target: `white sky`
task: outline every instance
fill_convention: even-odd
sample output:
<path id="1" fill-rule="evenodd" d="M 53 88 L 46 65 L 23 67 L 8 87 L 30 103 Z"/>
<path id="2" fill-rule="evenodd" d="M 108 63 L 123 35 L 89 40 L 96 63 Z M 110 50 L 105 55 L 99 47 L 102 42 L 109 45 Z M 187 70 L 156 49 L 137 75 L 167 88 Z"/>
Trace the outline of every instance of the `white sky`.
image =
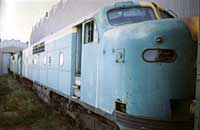
<path id="1" fill-rule="evenodd" d="M 53 5 L 60 1 L 58 0 L 0 0 L 0 38 L 5 40 L 6 39 L 13 39 L 20 40 L 24 42 L 29 41 L 30 35 L 32 28 L 33 25 L 40 20 L 40 18 L 44 16 L 45 14 L 45 12 L 49 11 Z"/>

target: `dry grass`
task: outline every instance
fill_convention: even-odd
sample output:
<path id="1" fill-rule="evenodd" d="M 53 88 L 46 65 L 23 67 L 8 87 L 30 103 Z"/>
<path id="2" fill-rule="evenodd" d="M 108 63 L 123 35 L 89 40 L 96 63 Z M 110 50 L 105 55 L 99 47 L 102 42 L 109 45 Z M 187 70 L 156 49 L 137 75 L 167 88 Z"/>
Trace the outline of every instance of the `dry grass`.
<path id="1" fill-rule="evenodd" d="M 0 77 L 0 130 L 21 130 L 25 129 L 28 130 L 75 130 L 75 129 L 72 124 L 73 124 L 71 120 L 64 117 L 63 117 L 55 112 L 51 107 L 45 104 L 31 91 L 25 86 L 21 84 L 10 76 L 5 77 L 4 75 L 4 77 Z"/>

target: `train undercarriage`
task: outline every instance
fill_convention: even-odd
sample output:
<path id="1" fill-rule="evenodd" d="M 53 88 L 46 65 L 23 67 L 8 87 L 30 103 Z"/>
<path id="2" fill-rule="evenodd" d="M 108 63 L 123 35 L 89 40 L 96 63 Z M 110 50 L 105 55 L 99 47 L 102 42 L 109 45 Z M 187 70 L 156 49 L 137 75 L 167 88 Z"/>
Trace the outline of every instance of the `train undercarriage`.
<path id="1" fill-rule="evenodd" d="M 146 129 L 153 130 L 186 130 L 192 130 L 193 128 L 193 120 L 189 121 L 182 122 L 180 121 L 162 121 L 143 118 L 141 117 L 127 116 L 126 113 L 121 113 L 116 111 L 111 115 L 104 112 L 93 107 L 78 101 L 77 100 L 70 97 L 66 97 L 66 96 L 59 93 L 51 90 L 46 87 L 36 83 L 12 73 L 17 80 L 22 83 L 27 85 L 30 89 L 34 91 L 41 100 L 49 105 L 49 107 L 53 107 L 56 111 L 65 117 L 70 117 L 76 126 L 80 130 L 120 130 L 119 126 L 117 125 L 121 124 L 133 129 L 142 130 Z"/>
<path id="2" fill-rule="evenodd" d="M 95 112 L 95 111 L 99 111 L 91 107 L 91 111 L 90 108 L 83 107 L 82 103 L 78 103 L 75 99 L 71 99 L 69 98 L 56 93 L 56 92 L 50 90 L 46 87 L 39 84 L 35 82 L 33 82 L 25 78 L 21 77 L 18 75 L 12 73 L 13 76 L 20 82 L 27 85 L 30 89 L 34 91 L 41 100 L 49 105 L 49 107 L 53 107 L 58 113 L 64 116 L 69 117 L 73 120 L 74 124 L 80 130 L 120 130 L 119 128 L 112 119 L 112 117 L 111 115 L 107 115 L 107 118 L 96 113 Z M 102 113 L 102 115 L 104 114 L 106 113 Z"/>

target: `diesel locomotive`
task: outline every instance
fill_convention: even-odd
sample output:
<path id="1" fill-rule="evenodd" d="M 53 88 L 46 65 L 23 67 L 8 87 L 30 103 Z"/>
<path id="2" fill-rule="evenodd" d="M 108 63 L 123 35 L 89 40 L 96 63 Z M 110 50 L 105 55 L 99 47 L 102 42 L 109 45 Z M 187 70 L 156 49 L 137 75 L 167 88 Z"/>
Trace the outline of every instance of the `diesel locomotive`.
<path id="1" fill-rule="evenodd" d="M 196 46 L 193 40 L 188 26 L 181 19 L 177 18 L 171 13 L 161 8 L 154 3 L 127 1 L 129 2 L 118 2 L 113 5 L 105 7 L 67 27 L 43 38 L 38 42 L 30 46 L 26 49 L 13 55 L 10 59 L 10 71 L 27 81 L 32 83 L 34 87 L 45 101 L 49 102 L 53 101 L 56 107 L 61 113 L 65 113 L 71 116 L 83 130 L 193 130 L 193 116 L 190 112 L 190 106 L 195 96 L 195 83 L 194 72 L 195 52 Z"/>

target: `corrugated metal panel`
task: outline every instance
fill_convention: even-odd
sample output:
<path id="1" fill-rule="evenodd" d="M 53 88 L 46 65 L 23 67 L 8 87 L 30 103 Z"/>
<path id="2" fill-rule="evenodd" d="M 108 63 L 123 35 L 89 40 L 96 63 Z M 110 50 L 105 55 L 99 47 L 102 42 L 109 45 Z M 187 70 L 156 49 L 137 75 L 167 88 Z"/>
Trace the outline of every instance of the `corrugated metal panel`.
<path id="1" fill-rule="evenodd" d="M 176 12 L 180 17 L 191 16 L 198 16 L 199 8 L 199 0 L 170 0 L 166 1 L 160 0 L 162 5 L 165 7 L 165 8 L 174 10 L 174 12 Z"/>
<path id="2" fill-rule="evenodd" d="M 53 33 L 58 30 L 64 27 L 69 25 L 74 22 L 75 22 L 81 18 L 90 14 L 91 13 L 92 13 L 100 8 L 110 4 L 113 4 L 115 0 L 75 0 L 77 1 L 71 0 L 66 1 L 68 2 L 60 2 L 52 8 L 49 14 L 48 20 L 45 21 L 44 24 L 36 24 L 36 26 L 32 32 L 30 41 L 32 42 L 30 43 L 34 43 L 37 41 L 47 35 Z"/>
<path id="3" fill-rule="evenodd" d="M 177 13 L 178 15 L 178 16 L 182 17 L 189 16 L 197 16 L 199 15 L 198 11 L 199 13 L 199 0 L 144 0 L 150 2 L 154 2 L 159 5 L 165 8 L 166 9 L 170 9 Z M 140 0 L 133 0 L 136 1 L 142 1 Z"/>
<path id="4" fill-rule="evenodd" d="M 54 6 L 50 12 L 49 15 L 48 19 L 44 20 L 42 23 L 38 24 L 34 28 L 34 30 L 32 30 L 31 39 L 30 38 L 31 43 L 35 43 L 36 42 L 47 35 L 53 33 L 58 30 L 76 21 L 82 17 L 87 15 L 93 12 L 99 8 L 104 6 L 107 5 L 112 4 L 116 1 L 119 1 L 117 0 L 83 0 L 75 0 L 77 1 L 71 0 L 66 1 L 68 2 L 61 2 Z M 182 17 L 189 16 L 197 16 L 199 11 L 199 0 L 145 0 L 149 2 L 154 2 L 166 9 L 168 9 L 172 10 L 178 14 L 178 16 Z M 119 0 L 122 1 L 128 1 L 126 0 Z M 140 0 L 133 0 L 136 1 L 142 1 Z"/>

